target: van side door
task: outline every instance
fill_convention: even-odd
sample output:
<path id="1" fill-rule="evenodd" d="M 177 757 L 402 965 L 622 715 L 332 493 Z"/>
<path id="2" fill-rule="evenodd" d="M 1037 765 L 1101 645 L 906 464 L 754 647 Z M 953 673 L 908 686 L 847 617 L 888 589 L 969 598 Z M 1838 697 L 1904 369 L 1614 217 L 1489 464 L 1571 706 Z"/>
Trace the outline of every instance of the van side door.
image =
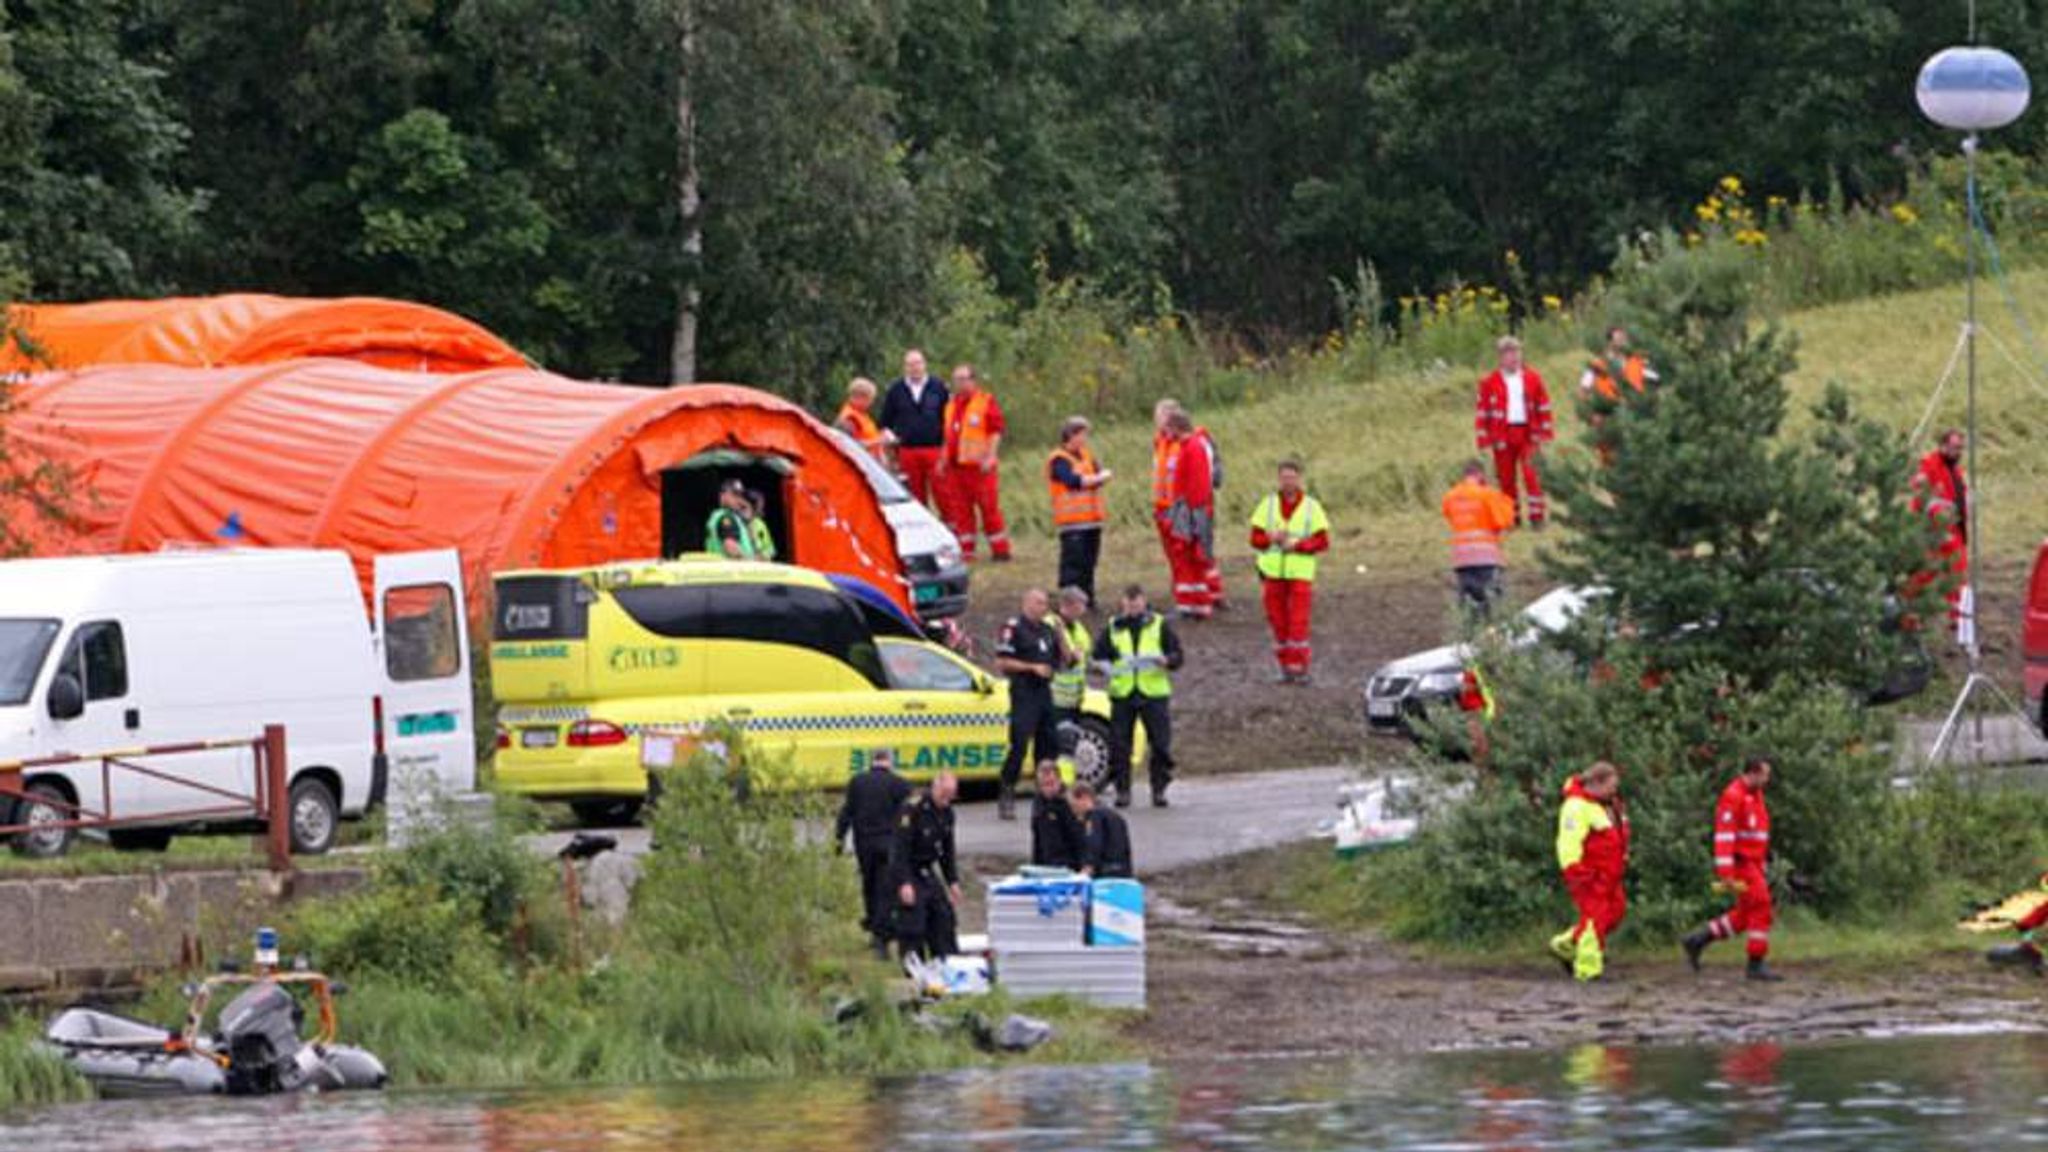
<path id="1" fill-rule="evenodd" d="M 471 793 L 476 785 L 476 751 L 468 623 L 459 555 L 453 550 L 388 555 L 375 559 L 374 616 L 379 655 L 381 733 L 379 743 L 388 764 L 386 794 L 392 801 Z"/>

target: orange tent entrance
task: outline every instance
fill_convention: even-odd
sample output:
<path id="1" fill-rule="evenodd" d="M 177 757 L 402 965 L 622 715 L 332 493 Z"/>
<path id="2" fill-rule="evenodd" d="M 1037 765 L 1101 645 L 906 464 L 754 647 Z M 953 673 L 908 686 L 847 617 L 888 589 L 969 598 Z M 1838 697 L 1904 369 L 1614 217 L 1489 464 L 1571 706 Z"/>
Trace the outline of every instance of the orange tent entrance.
<path id="1" fill-rule="evenodd" d="M 108 301 L 80 304 L 17 305 L 8 310 L 9 324 L 32 342 L 42 359 L 33 361 L 10 341 L 0 351 L 0 372 L 67 370 L 112 363 L 150 363 L 197 367 L 218 367 L 328 356 L 407 371 L 460 372 L 526 365 L 523 355 L 485 328 L 454 314 L 419 303 L 375 298 L 291 298 L 249 293 L 211 297 Z"/>
<path id="2" fill-rule="evenodd" d="M 719 482 L 736 476 L 767 497 L 767 516 L 784 560 L 867 580 L 909 610 L 910 600 L 891 530 L 859 466 L 822 425 L 794 405 L 750 388 L 714 384 L 662 390 L 579 382 L 526 368 L 451 375 L 387 371 L 347 361 L 319 360 L 208 370 L 125 364 L 32 378 L 19 388 L 6 435 L 17 457 L 57 461 L 75 477 L 74 525 L 32 529 L 38 555 L 150 550 L 181 543 L 345 548 L 367 578 L 369 556 L 450 545 L 461 550 L 473 605 L 484 605 L 491 573 L 518 567 L 579 566 L 700 550 Z"/>

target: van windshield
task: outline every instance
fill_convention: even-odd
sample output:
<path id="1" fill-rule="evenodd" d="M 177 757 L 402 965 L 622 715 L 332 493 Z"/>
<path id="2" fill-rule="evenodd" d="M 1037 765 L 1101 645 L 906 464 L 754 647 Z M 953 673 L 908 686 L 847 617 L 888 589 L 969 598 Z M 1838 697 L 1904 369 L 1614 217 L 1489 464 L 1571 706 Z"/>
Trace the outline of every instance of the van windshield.
<path id="1" fill-rule="evenodd" d="M 880 463 L 856 440 L 838 428 L 832 428 L 831 433 L 856 461 L 881 504 L 888 505 L 907 503 L 913 500 L 912 494 L 894 474 Z"/>
<path id="2" fill-rule="evenodd" d="M 0 706 L 16 706 L 27 702 L 49 650 L 60 629 L 59 622 L 53 619 L 0 619 Z"/>

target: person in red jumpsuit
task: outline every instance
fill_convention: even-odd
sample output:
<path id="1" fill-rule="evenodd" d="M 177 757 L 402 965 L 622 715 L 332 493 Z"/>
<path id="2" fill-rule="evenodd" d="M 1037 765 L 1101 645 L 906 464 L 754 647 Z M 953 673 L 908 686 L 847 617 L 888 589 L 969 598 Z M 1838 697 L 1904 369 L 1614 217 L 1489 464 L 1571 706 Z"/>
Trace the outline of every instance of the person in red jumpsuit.
<path id="1" fill-rule="evenodd" d="M 1603 760 L 1565 782 L 1558 820 L 1556 848 L 1561 877 L 1578 913 L 1573 926 L 1550 940 L 1550 951 L 1567 973 L 1584 983 L 1602 978 L 1607 941 L 1626 915 L 1625 875 L 1629 844 L 1629 826 L 1619 795 L 1619 769 Z"/>
<path id="2" fill-rule="evenodd" d="M 1165 424 L 1174 444 L 1172 501 L 1166 515 L 1168 556 L 1172 569 L 1174 602 L 1180 619 L 1205 620 L 1212 616 L 1214 600 L 1207 573 L 1214 554 L 1214 494 L 1208 445 L 1196 435 L 1194 424 L 1184 410 L 1171 413 Z"/>
<path id="3" fill-rule="evenodd" d="M 1782 978 L 1770 969 L 1767 961 L 1773 908 L 1765 867 L 1770 845 L 1770 817 L 1764 794 L 1773 773 L 1769 759 L 1758 756 L 1747 761 L 1741 774 L 1723 791 L 1717 806 L 1714 827 L 1714 863 L 1718 886 L 1734 892 L 1735 906 L 1689 935 L 1681 942 L 1689 965 L 1698 972 L 1703 952 L 1712 942 L 1745 933 L 1749 980 L 1776 982 Z"/>

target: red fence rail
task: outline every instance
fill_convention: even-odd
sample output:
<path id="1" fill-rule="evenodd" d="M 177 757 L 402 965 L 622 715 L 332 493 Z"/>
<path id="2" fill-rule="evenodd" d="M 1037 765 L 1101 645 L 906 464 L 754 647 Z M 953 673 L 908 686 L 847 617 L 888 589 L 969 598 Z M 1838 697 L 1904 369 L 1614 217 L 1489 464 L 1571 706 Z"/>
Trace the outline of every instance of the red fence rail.
<path id="1" fill-rule="evenodd" d="M 270 869 L 284 871 L 290 868 L 290 820 L 285 729 L 271 724 L 255 739 L 191 742 L 122 749 L 93 754 L 73 754 L 0 762 L 0 798 L 31 802 L 66 813 L 64 820 L 0 824 L 0 839 L 31 831 L 59 828 L 105 830 L 160 824 L 169 825 L 248 817 L 264 826 L 263 846 Z M 248 749 L 254 758 L 253 790 L 246 794 L 176 773 L 162 766 L 133 763 L 137 757 L 166 758 L 232 749 Z M 113 782 L 117 773 L 127 773 L 187 789 L 209 801 L 192 808 L 123 815 L 115 811 Z M 29 796 L 24 784 L 48 768 L 72 769 L 94 763 L 99 764 L 101 808 L 94 809 L 44 795 Z"/>

